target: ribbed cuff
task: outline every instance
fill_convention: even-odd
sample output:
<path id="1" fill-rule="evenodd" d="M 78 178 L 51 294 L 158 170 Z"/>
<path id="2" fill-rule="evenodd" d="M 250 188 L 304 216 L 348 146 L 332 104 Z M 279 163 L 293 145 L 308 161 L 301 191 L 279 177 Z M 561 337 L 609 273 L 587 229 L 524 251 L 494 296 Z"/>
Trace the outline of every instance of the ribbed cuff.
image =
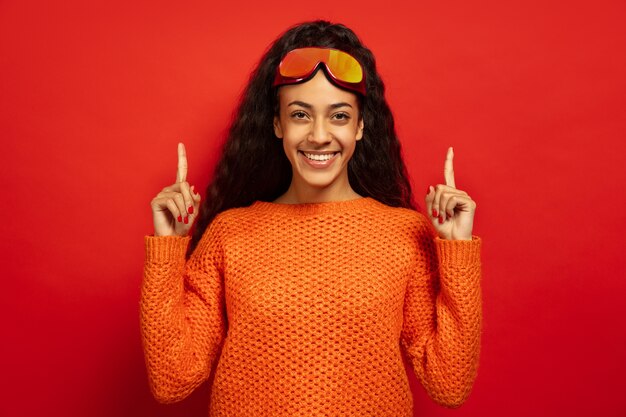
<path id="1" fill-rule="evenodd" d="M 453 265 L 457 268 L 469 267 L 476 264 L 480 263 L 480 254 L 482 241 L 480 237 L 472 234 L 472 240 L 453 240 L 443 239 L 438 236 L 435 239 L 438 257 L 439 261 L 441 265 Z"/>
<path id="2" fill-rule="evenodd" d="M 190 236 L 145 236 L 146 261 L 151 262 L 167 262 L 176 259 L 184 258 L 191 238 Z"/>

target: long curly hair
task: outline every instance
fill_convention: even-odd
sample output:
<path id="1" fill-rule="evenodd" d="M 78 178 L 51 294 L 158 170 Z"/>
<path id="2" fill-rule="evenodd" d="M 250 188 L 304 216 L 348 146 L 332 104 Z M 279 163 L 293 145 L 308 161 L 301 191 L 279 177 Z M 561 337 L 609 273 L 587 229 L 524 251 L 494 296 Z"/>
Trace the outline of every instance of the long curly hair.
<path id="1" fill-rule="evenodd" d="M 274 136 L 273 119 L 279 108 L 277 88 L 272 85 L 277 67 L 286 53 L 296 48 L 312 46 L 330 47 L 350 53 L 361 63 L 365 73 L 367 95 L 360 101 L 362 108 L 360 114 L 365 119 L 363 139 L 358 141 L 353 155 L 348 164 L 348 179 L 353 190 L 362 196 L 371 197 L 389 206 L 420 210 L 414 201 L 407 171 L 402 158 L 401 146 L 396 135 L 393 116 L 384 96 L 385 86 L 376 69 L 375 57 L 369 49 L 364 46 L 355 33 L 344 25 L 320 20 L 295 25 L 286 31 L 273 42 L 251 74 L 248 84 L 243 92 L 221 151 L 221 157 L 215 168 L 212 181 L 207 188 L 204 200 L 192 236 L 187 255 L 192 253 L 208 226 L 217 214 L 230 208 L 250 206 L 255 200 L 273 201 L 288 190 L 292 175 L 292 167 L 284 152 L 281 141 Z"/>

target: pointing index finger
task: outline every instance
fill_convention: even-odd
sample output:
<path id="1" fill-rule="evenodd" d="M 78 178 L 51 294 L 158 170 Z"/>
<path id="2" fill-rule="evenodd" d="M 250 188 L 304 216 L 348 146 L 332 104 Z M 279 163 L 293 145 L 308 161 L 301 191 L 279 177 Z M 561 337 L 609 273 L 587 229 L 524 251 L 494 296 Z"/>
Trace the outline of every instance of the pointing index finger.
<path id="1" fill-rule="evenodd" d="M 186 153 L 184 145 L 181 141 L 178 145 L 178 162 L 177 175 L 176 182 L 178 183 L 186 181 L 187 169 L 188 166 L 187 163 Z"/>
<path id="2" fill-rule="evenodd" d="M 444 167 L 444 176 L 446 185 L 456 188 L 455 183 L 453 165 L 453 159 L 454 155 L 453 148 L 449 146 Z"/>

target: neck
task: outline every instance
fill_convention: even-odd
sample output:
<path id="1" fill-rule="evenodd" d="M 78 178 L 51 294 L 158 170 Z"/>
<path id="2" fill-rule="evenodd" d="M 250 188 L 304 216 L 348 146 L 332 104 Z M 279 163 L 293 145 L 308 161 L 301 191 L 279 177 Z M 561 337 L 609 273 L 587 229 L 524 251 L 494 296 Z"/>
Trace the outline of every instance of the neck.
<path id="1" fill-rule="evenodd" d="M 318 203 L 334 201 L 344 201 L 357 199 L 363 197 L 352 189 L 346 177 L 346 180 L 330 185 L 332 186 L 318 188 L 303 184 L 299 184 L 292 179 L 289 189 L 277 199 L 273 201 L 276 203 L 291 204 Z"/>

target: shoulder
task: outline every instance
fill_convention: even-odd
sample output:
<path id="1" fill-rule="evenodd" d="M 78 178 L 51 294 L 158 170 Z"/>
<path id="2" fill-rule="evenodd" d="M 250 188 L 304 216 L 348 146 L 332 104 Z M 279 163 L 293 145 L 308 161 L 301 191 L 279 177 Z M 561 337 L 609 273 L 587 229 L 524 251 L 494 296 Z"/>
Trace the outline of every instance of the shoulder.
<path id="1" fill-rule="evenodd" d="M 220 212 L 216 214 L 214 218 L 210 222 L 207 227 L 204 233 L 205 235 L 209 234 L 215 236 L 220 236 L 226 234 L 228 234 L 228 230 L 233 228 L 231 226 L 240 222 L 242 218 L 242 216 L 245 212 L 244 208 L 231 208 Z"/>
<path id="2" fill-rule="evenodd" d="M 247 206 L 230 208 L 220 212 L 216 215 L 213 221 L 218 223 L 223 226 L 228 226 L 232 227 L 247 221 L 251 220 L 255 220 L 257 217 L 257 211 L 254 204 Z"/>
<path id="3" fill-rule="evenodd" d="M 248 230 L 253 226 L 257 225 L 262 226 L 266 219 L 259 216 L 253 205 L 249 206 L 237 207 L 227 209 L 218 213 L 212 220 L 205 233 L 210 233 L 217 236 L 224 237 L 235 235 L 242 231 Z"/>
<path id="4" fill-rule="evenodd" d="M 367 224 L 377 230 L 382 234 L 386 235 L 390 234 L 394 236 L 398 239 L 408 239 L 408 241 L 428 241 L 433 239 L 436 233 L 429 218 L 421 212 L 411 208 L 389 206 L 376 200 L 371 209 L 367 216 L 371 216 Z"/>
<path id="5" fill-rule="evenodd" d="M 431 224 L 429 219 L 422 213 L 411 208 L 401 207 L 394 207 L 386 205 L 380 202 L 376 201 L 377 204 L 384 216 L 390 220 L 400 222 L 406 226 L 418 229 L 428 228 Z"/>

